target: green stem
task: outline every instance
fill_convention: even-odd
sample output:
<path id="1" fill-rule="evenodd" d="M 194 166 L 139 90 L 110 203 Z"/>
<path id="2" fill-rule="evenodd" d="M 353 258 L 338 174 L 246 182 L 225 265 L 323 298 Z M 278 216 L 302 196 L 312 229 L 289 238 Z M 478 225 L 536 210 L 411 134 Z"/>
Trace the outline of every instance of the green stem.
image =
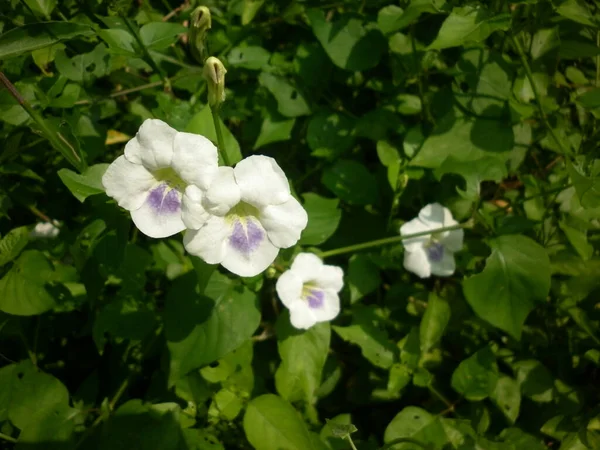
<path id="1" fill-rule="evenodd" d="M 353 450 L 357 450 L 357 449 L 350 435 L 348 435 L 344 438 L 346 438 L 350 444 L 350 446 L 351 446 Z"/>
<path id="2" fill-rule="evenodd" d="M 564 147 L 548 121 L 537 87 L 534 81 L 533 74 L 528 62 L 527 57 L 518 39 L 511 33 L 510 37 L 513 44 L 518 53 L 524 68 L 527 77 L 530 83 L 542 121 L 553 139 L 557 145 L 561 150 L 564 155 L 570 153 Z"/>
<path id="3" fill-rule="evenodd" d="M 223 161 L 224 165 L 229 166 L 230 162 L 227 154 L 221 127 L 219 116 L 219 107 L 211 107 L 211 111 L 214 125 L 217 137 L 218 149 Z"/>
<path id="4" fill-rule="evenodd" d="M 11 95 L 38 125 L 44 135 L 52 144 L 78 171 L 83 172 L 87 167 L 86 162 L 79 156 L 77 152 L 62 134 L 48 125 L 40 113 L 36 111 L 1 71 L 0 73 L 0 83 L 8 90 Z"/>
<path id="5" fill-rule="evenodd" d="M 3 433 L 0 433 L 0 439 L 3 439 L 7 441 L 12 443 L 16 443 L 18 442 L 17 439 L 14 438 Z"/>
<path id="6" fill-rule="evenodd" d="M 353 245 L 339 248 L 322 252 L 318 255 L 323 259 L 329 257 L 346 253 L 350 253 L 371 248 L 382 246 L 390 244 L 395 244 L 407 239 L 415 238 L 443 232 L 457 230 L 471 225 L 470 221 L 465 223 L 449 226 L 406 235 L 395 236 Z"/>

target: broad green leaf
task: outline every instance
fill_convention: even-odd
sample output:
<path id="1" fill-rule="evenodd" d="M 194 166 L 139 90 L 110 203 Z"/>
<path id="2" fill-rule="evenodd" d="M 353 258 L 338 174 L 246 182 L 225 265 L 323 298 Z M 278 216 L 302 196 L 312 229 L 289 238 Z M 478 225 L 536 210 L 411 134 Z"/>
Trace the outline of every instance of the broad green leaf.
<path id="1" fill-rule="evenodd" d="M 307 142 L 314 156 L 323 157 L 330 159 L 335 159 L 350 149 L 354 145 L 355 139 L 353 131 L 355 121 L 346 116 L 339 113 L 328 111 L 322 111 L 313 115 L 309 122 L 306 136 Z"/>
<path id="2" fill-rule="evenodd" d="M 581 204 L 585 208 L 595 208 L 600 206 L 600 177 L 595 176 L 593 177 L 587 177 L 581 174 L 579 170 L 569 161 L 566 162 L 567 171 L 575 188 L 576 192 Z"/>
<path id="3" fill-rule="evenodd" d="M 242 17 L 242 25 L 247 25 L 252 22 L 252 21 L 258 13 L 261 8 L 265 2 L 265 0 L 244 0 L 243 4 Z"/>
<path id="4" fill-rule="evenodd" d="M 584 260 L 588 260 L 592 257 L 594 250 L 593 244 L 588 243 L 587 231 L 570 225 L 566 220 L 561 220 L 558 224 L 561 229 L 565 234 L 569 242 L 581 257 Z"/>
<path id="5" fill-rule="evenodd" d="M 459 46 L 471 42 L 480 42 L 484 40 L 494 32 L 500 30 L 506 31 L 510 27 L 511 19 L 510 13 L 494 14 L 485 7 L 480 5 L 474 6 L 469 5 L 461 8 L 454 8 L 448 18 L 444 21 L 440 30 L 434 42 L 430 44 L 429 49 L 442 49 Z"/>
<path id="6" fill-rule="evenodd" d="M 379 201 L 377 181 L 374 176 L 364 165 L 352 160 L 340 159 L 334 165 L 324 171 L 321 180 L 325 186 L 342 200 L 351 204 L 364 205 L 377 203 Z"/>
<path id="7" fill-rule="evenodd" d="M 525 433 L 524 431 L 519 428 L 513 427 L 515 428 L 507 428 L 503 430 L 499 437 L 503 439 L 506 442 L 510 444 L 516 449 L 541 450 L 547 450 L 547 447 L 539 437 Z"/>
<path id="8" fill-rule="evenodd" d="M 388 391 L 395 393 L 399 393 L 407 386 L 408 386 L 412 378 L 412 372 L 410 368 L 404 364 L 397 363 L 392 365 L 390 369 L 387 387 Z"/>
<path id="9" fill-rule="evenodd" d="M 25 2 L 29 8 L 36 13 L 40 14 L 45 18 L 49 19 L 52 12 L 55 8 L 58 0 L 25 0 Z"/>
<path id="10" fill-rule="evenodd" d="M 137 53 L 139 46 L 134 36 L 127 31 L 122 29 L 103 29 L 98 31 L 98 35 L 105 41 L 112 53 L 131 57 L 138 54 Z"/>
<path id="11" fill-rule="evenodd" d="M 576 101 L 582 106 L 589 109 L 594 109 L 600 107 L 600 88 L 594 88 L 582 94 L 578 97 Z"/>
<path id="12" fill-rule="evenodd" d="M 365 25 L 360 19 L 349 15 L 345 15 L 333 21 L 327 21 L 324 12 L 318 9 L 309 9 L 306 13 L 313 32 L 335 65 L 343 69 L 351 71 L 361 71 L 369 69 L 377 65 L 387 46 L 386 40 L 374 24 L 369 23 Z"/>
<path id="13" fill-rule="evenodd" d="M 313 405 L 316 401 L 315 391 L 320 387 L 322 373 L 329 348 L 331 331 L 329 323 L 320 323 L 307 330 L 297 330 L 291 325 L 288 314 L 282 314 L 276 324 L 276 332 L 278 343 L 278 350 L 282 361 L 275 374 L 275 385 L 279 394 L 286 400 L 291 402 L 302 401 Z"/>
<path id="14" fill-rule="evenodd" d="M 15 259 L 21 252 L 27 244 L 29 239 L 29 231 L 27 227 L 19 227 L 13 229 L 4 236 L 0 242 L 0 267 Z"/>
<path id="15" fill-rule="evenodd" d="M 253 147 L 253 151 L 261 147 L 275 142 L 279 142 L 289 140 L 291 137 L 292 130 L 296 121 L 296 118 L 287 118 L 283 117 L 278 114 L 269 114 L 264 119 L 262 123 L 259 135 Z"/>
<path id="16" fill-rule="evenodd" d="M 308 215 L 308 225 L 303 231 L 299 243 L 302 245 L 319 245 L 328 240 L 335 232 L 339 224 L 342 213 L 339 207 L 339 199 L 336 198 L 332 199 L 325 198 L 313 193 L 307 193 L 302 195 L 304 200 L 303 206 Z"/>
<path id="17" fill-rule="evenodd" d="M 416 95 L 408 94 L 400 94 L 395 97 L 394 105 L 394 109 L 400 114 L 405 115 L 414 115 L 419 114 L 422 110 L 422 103 L 420 97 Z"/>
<path id="18" fill-rule="evenodd" d="M 403 14 L 404 10 L 398 6 L 394 5 L 389 5 L 384 7 L 378 12 L 377 23 L 379 28 L 382 33 L 386 34 L 390 34 L 401 28 L 398 25 Z"/>
<path id="19" fill-rule="evenodd" d="M 104 192 L 104 188 L 102 184 L 102 177 L 109 165 L 103 163 L 94 165 L 85 170 L 82 174 L 78 174 L 69 169 L 63 168 L 58 171 L 58 175 L 62 181 L 76 198 L 81 202 L 84 202 L 87 197 L 94 195 L 100 194 Z"/>
<path id="20" fill-rule="evenodd" d="M 278 112 L 284 116 L 289 117 L 296 117 L 310 114 L 311 110 L 308 101 L 300 90 L 287 79 L 281 76 L 266 72 L 261 72 L 259 79 L 260 85 L 264 87 L 274 96 L 278 106 Z"/>
<path id="21" fill-rule="evenodd" d="M 263 48 L 258 46 L 249 46 L 245 47 L 236 47 L 231 50 L 227 56 L 228 64 L 231 68 L 239 68 L 251 70 L 262 70 L 268 63 L 271 56 L 270 52 Z"/>
<path id="22" fill-rule="evenodd" d="M 169 376 L 170 384 L 189 372 L 215 361 L 244 343 L 254 332 L 259 325 L 260 317 L 256 295 L 246 288 L 237 287 L 226 277 L 215 271 L 211 277 L 203 296 L 196 291 L 197 279 L 195 274 L 191 273 L 177 279 L 167 295 L 165 317 L 165 329 L 170 358 L 170 371 Z"/>
<path id="23" fill-rule="evenodd" d="M 500 182 L 508 175 L 506 165 L 503 161 L 491 156 L 484 156 L 473 161 L 465 162 L 457 160 L 452 154 L 445 159 L 441 166 L 434 171 L 436 178 L 441 179 L 444 174 L 451 173 L 461 175 L 465 180 L 465 191 L 457 187 L 458 192 L 464 197 L 468 199 L 477 199 L 480 195 L 480 186 L 483 181 L 491 181 Z"/>
<path id="24" fill-rule="evenodd" d="M 534 35 L 531 44 L 531 56 L 533 60 L 539 59 L 551 52 L 557 50 L 561 43 L 558 27 L 554 27 L 556 28 L 540 29 Z"/>
<path id="25" fill-rule="evenodd" d="M 406 27 L 417 21 L 423 13 L 437 14 L 441 13 L 446 1 L 444 0 L 412 0 L 406 4 L 404 11 L 398 7 L 392 5 L 384 7 L 378 14 L 378 25 L 382 32 L 388 34 Z"/>
<path id="26" fill-rule="evenodd" d="M 500 376 L 493 391 L 489 396 L 511 424 L 515 423 L 519 415 L 521 399 L 521 395 L 519 383 L 513 379 L 507 376 Z"/>
<path id="27" fill-rule="evenodd" d="M 452 375 L 451 384 L 454 390 L 461 394 L 470 401 L 479 401 L 493 395 L 498 379 L 498 370 L 494 354 L 488 345 L 460 363 Z"/>
<path id="28" fill-rule="evenodd" d="M 178 36 L 187 32 L 187 28 L 180 24 L 164 22 L 151 22 L 142 26 L 139 33 L 141 40 L 147 48 L 157 50 L 165 49 L 177 41 Z"/>
<path id="29" fill-rule="evenodd" d="M 193 116 L 187 125 L 184 131 L 202 135 L 209 139 L 217 146 L 217 137 L 210 107 L 207 104 L 200 112 Z M 229 162 L 233 165 L 240 161 L 242 157 L 240 146 L 235 137 L 219 117 L 219 119 L 223 135 L 225 150 L 228 156 Z"/>
<path id="30" fill-rule="evenodd" d="M 518 235 L 507 235 L 491 240 L 492 253 L 486 261 L 486 265 L 482 273 L 471 276 L 463 282 L 463 288 L 466 299 L 477 315 L 491 324 L 503 330 L 516 339 L 520 339 L 523 324 L 527 316 L 537 303 L 545 300 L 550 287 L 550 262 L 546 250 L 530 238 Z"/>
<path id="31" fill-rule="evenodd" d="M 41 23 L 29 24 L 11 30 L 1 35 L 0 36 L 0 60 L 3 60 L 46 47 L 61 41 L 72 39 L 79 36 L 89 36 L 94 33 L 91 27 L 86 25 L 69 22 L 45 22 Z"/>
<path id="32" fill-rule="evenodd" d="M 427 308 L 420 324 L 420 347 L 421 353 L 426 353 L 440 342 L 450 319 L 451 311 L 450 306 L 447 300 L 433 293 L 429 297 Z"/>
<path id="33" fill-rule="evenodd" d="M 11 268 L 0 281 L 0 310 L 13 315 L 28 316 L 43 313 L 55 306 L 55 300 L 43 286 L 52 279 L 53 273 L 52 266 L 41 252 L 34 250 L 27 250 L 20 255 Z"/>
<path id="34" fill-rule="evenodd" d="M 552 401 L 554 394 L 554 383 L 552 375 L 545 366 L 538 361 L 534 360 L 525 360 L 516 362 L 513 366 L 516 372 L 516 376 L 522 393 L 534 401 L 543 403 Z"/>
<path id="35" fill-rule="evenodd" d="M 413 406 L 407 406 L 395 416 L 386 428 L 384 435 L 384 443 L 389 444 L 396 440 L 404 439 L 408 439 L 408 442 L 398 443 L 387 448 L 395 450 L 411 450 L 419 448 L 428 448 L 427 445 L 431 445 L 434 448 L 441 448 L 449 442 L 439 417 L 431 414 L 425 410 L 421 408 Z M 419 442 L 421 446 L 410 443 L 410 439 Z"/>
<path id="36" fill-rule="evenodd" d="M 584 0 L 566 0 L 559 5 L 556 11 L 559 15 L 581 24 L 596 27 L 599 25 L 590 11 L 589 7 Z"/>
<path id="37" fill-rule="evenodd" d="M 92 52 L 76 55 L 72 58 L 68 58 L 64 50 L 60 50 L 56 53 L 55 62 L 57 70 L 64 76 L 70 80 L 82 82 L 83 81 L 88 81 L 96 77 L 100 77 L 106 75 L 109 70 L 109 56 L 105 45 L 101 43 L 96 46 Z"/>
<path id="38" fill-rule="evenodd" d="M 271 394 L 265 394 L 254 399 L 248 404 L 243 421 L 243 425 L 246 436 L 251 445 L 257 450 L 322 450 L 325 446 L 312 438 L 301 417 L 290 404 L 278 396 Z"/>
<path id="39" fill-rule="evenodd" d="M 381 279 L 378 266 L 367 256 L 363 254 L 356 254 L 350 258 L 346 280 L 350 290 L 350 302 L 354 303 L 375 290 L 381 285 Z"/>
<path id="40" fill-rule="evenodd" d="M 225 450 L 225 448 L 209 430 L 201 430 L 193 428 L 194 429 L 184 429 L 183 433 L 186 444 L 185 450 Z"/>

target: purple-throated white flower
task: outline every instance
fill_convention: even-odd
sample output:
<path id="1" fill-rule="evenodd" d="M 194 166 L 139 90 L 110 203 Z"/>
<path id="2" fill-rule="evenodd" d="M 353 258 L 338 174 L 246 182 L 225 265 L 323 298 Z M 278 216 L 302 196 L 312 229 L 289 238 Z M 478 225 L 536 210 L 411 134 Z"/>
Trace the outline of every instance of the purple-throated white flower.
<path id="1" fill-rule="evenodd" d="M 340 310 L 340 300 L 338 294 L 343 286 L 343 272 L 341 268 L 336 266 L 325 265 L 320 258 L 313 254 L 307 253 L 300 253 L 295 258 L 290 269 L 282 274 L 277 281 L 276 286 L 277 293 L 282 302 L 289 310 L 291 323 L 295 328 L 307 329 L 319 322 L 329 321 L 335 318 Z"/>
<path id="2" fill-rule="evenodd" d="M 431 274 L 439 276 L 451 276 L 455 270 L 454 253 L 462 250 L 464 233 L 463 229 L 458 229 L 406 239 L 402 242 L 405 248 L 404 261 L 404 267 L 422 278 L 428 278 Z M 400 235 L 409 235 L 449 226 L 457 225 L 458 221 L 454 220 L 450 211 L 438 203 L 434 203 L 423 207 L 416 218 L 400 226 Z"/>
<path id="3" fill-rule="evenodd" d="M 124 155 L 119 157 L 109 166 L 102 179 L 107 195 L 115 199 L 121 207 L 130 211 L 132 219 L 140 231 L 153 238 L 167 237 L 186 229 L 182 215 L 182 196 L 187 186 L 192 185 L 202 189 L 206 189 L 218 171 L 217 148 L 206 138 L 199 135 L 177 131 L 161 120 L 147 119 L 141 126 L 136 136 L 126 144 Z"/>
<path id="4" fill-rule="evenodd" d="M 184 237 L 184 244 L 187 251 L 210 264 L 221 264 L 230 271 L 238 275 L 248 277 L 257 275 L 263 271 L 273 262 L 281 248 L 291 247 L 299 240 L 302 230 L 306 227 L 308 218 L 305 210 L 291 194 L 287 178 L 275 160 L 267 156 L 253 155 L 239 162 L 235 167 L 219 167 L 218 173 L 206 191 L 194 186 L 187 186 L 183 200 L 183 219 L 188 229 Z"/>

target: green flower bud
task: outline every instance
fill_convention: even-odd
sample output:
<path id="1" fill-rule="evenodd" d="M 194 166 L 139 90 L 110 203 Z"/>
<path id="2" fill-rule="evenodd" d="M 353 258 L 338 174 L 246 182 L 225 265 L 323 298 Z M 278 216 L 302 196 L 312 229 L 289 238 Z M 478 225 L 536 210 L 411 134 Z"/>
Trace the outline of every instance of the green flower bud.
<path id="1" fill-rule="evenodd" d="M 204 63 L 208 53 L 206 41 L 207 41 L 208 30 L 211 29 L 212 22 L 210 10 L 205 6 L 198 6 L 191 14 L 189 38 L 189 43 L 192 54 L 199 63 Z"/>
<path id="2" fill-rule="evenodd" d="M 207 82 L 208 90 L 208 102 L 211 108 L 218 108 L 225 99 L 225 75 L 227 71 L 219 59 L 215 57 L 209 57 L 205 63 L 203 73 Z"/>

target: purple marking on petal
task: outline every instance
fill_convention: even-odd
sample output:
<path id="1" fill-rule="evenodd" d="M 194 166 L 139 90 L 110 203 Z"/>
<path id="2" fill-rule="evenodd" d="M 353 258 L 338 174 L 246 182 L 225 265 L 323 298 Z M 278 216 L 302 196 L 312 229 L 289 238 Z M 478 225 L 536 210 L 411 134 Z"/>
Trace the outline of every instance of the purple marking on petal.
<path id="1" fill-rule="evenodd" d="M 445 250 L 443 245 L 439 243 L 434 243 L 429 246 L 426 249 L 428 257 L 429 260 L 433 262 L 437 262 L 441 261 L 444 255 Z"/>
<path id="2" fill-rule="evenodd" d="M 307 299 L 310 308 L 315 309 L 321 308 L 323 306 L 324 300 L 324 293 L 322 290 L 318 289 L 311 289 L 308 294 Z"/>
<path id="3" fill-rule="evenodd" d="M 160 215 L 171 214 L 179 212 L 181 203 L 178 191 L 171 189 L 165 195 L 165 191 L 167 188 L 167 184 L 163 183 L 151 191 L 147 201 L 155 212 Z"/>
<path id="4" fill-rule="evenodd" d="M 244 227 L 240 221 L 236 220 L 232 233 L 229 238 L 230 245 L 241 253 L 249 254 L 258 248 L 265 236 L 264 231 L 255 224 L 253 220 L 249 219 L 246 222 L 246 227 Z"/>

